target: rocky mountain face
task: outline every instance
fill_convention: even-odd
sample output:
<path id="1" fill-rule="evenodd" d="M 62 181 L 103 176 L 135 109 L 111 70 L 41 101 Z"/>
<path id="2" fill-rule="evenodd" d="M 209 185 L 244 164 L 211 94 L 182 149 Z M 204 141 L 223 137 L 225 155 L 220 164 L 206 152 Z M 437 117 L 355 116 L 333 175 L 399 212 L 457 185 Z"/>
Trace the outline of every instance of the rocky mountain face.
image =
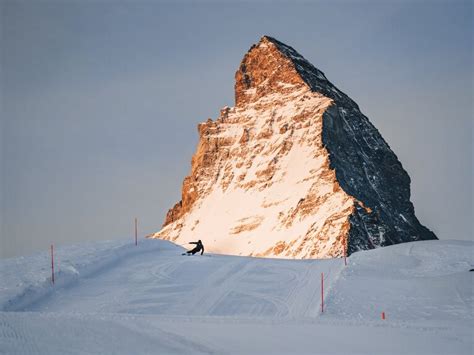
<path id="1" fill-rule="evenodd" d="M 181 201 L 168 211 L 162 230 L 151 236 L 183 244 L 200 238 L 209 252 L 251 256 L 289 258 L 324 258 L 348 255 L 354 252 L 409 241 L 436 239 L 435 235 L 417 221 L 410 198 L 410 178 L 395 155 L 376 129 L 360 111 L 357 104 L 337 88 L 317 69 L 292 48 L 271 37 L 264 36 L 244 57 L 235 76 L 235 107 L 224 107 L 215 121 L 210 119 L 198 125 L 199 141 L 197 149 L 192 159 L 190 175 L 184 178 Z"/>

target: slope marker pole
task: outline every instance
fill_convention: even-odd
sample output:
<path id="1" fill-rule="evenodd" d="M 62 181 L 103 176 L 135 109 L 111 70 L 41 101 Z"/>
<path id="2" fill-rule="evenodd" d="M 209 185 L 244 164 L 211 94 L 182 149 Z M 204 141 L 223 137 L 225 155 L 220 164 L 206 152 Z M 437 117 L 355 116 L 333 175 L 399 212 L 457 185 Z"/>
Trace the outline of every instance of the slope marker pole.
<path id="1" fill-rule="evenodd" d="M 137 240 L 137 234 L 138 236 L 137 227 L 137 218 L 135 218 L 135 245 L 136 247 L 138 243 Z"/>
<path id="2" fill-rule="evenodd" d="M 52 273 L 52 277 L 51 279 L 52 281 L 53 286 L 55 281 L 54 278 L 54 248 L 52 243 L 50 248 L 51 250 L 51 263 Z"/>
<path id="3" fill-rule="evenodd" d="M 385 314 L 385 312 L 382 312 L 381 314 L 382 320 L 385 320 L 386 319 Z"/>
<path id="4" fill-rule="evenodd" d="M 324 311 L 324 273 L 321 273 L 321 313 L 325 312 Z"/>

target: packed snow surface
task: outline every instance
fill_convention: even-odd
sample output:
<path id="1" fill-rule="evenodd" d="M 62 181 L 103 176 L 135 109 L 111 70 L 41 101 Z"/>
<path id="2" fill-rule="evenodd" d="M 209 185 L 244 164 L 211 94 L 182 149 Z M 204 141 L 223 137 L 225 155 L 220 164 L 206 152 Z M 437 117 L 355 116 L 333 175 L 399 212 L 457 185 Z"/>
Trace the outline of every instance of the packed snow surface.
<path id="1" fill-rule="evenodd" d="M 474 242 L 458 241 L 432 241 L 408 243 L 353 254 L 344 266 L 344 259 L 312 260 L 265 259 L 222 255 L 180 256 L 184 249 L 169 242 L 154 239 L 141 241 L 137 247 L 131 243 L 111 242 L 57 249 L 57 272 L 55 286 L 51 285 L 49 253 L 0 261 L 0 353 L 74 353 L 119 353 L 128 354 L 151 353 L 198 353 L 287 354 L 310 353 L 337 354 L 473 354 L 473 271 Z M 325 309 L 321 314 L 321 273 L 324 273 Z M 380 319 L 383 311 L 387 319 Z"/>

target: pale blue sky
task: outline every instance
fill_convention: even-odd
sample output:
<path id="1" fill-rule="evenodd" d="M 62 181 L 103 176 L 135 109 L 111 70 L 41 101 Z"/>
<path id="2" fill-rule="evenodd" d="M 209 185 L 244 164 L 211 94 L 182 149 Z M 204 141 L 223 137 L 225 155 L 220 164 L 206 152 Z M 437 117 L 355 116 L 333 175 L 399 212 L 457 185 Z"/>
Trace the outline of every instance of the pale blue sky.
<path id="1" fill-rule="evenodd" d="M 472 49 L 472 3 L 468 1 L 409 1 L 219 2 L 99 1 L 0 1 L 1 17 L 1 185 L 1 257 L 20 255 L 46 249 L 52 241 L 58 245 L 94 240 L 132 237 L 134 216 L 139 218 L 141 235 L 158 230 L 169 207 L 179 200 L 182 180 L 188 171 L 197 140 L 197 123 L 217 116 L 221 107 L 233 104 L 234 73 L 247 49 L 266 33 L 292 46 L 327 75 L 329 79 L 355 100 L 391 146 L 412 178 L 412 198 L 418 218 L 442 239 L 472 239 L 473 160 L 472 137 Z"/>

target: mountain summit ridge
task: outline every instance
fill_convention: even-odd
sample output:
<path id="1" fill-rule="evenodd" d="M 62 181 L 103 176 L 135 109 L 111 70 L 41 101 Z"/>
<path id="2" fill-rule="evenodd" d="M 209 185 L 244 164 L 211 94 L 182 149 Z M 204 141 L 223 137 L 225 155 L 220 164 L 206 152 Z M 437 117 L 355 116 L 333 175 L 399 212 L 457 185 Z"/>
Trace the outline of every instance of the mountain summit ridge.
<path id="1" fill-rule="evenodd" d="M 326 96 L 336 101 L 342 98 L 351 103 L 349 104 L 357 109 L 359 109 L 358 105 L 347 95 L 340 90 L 326 78 L 324 72 L 314 66 L 292 47 L 287 45 L 268 35 L 264 35 L 257 44 L 252 45 L 247 53 L 244 57 L 236 74 L 236 82 L 235 86 L 236 90 L 236 105 L 238 105 L 239 101 L 237 97 L 238 86 L 240 86 L 239 81 L 239 74 L 243 76 L 242 67 L 247 68 L 246 60 L 253 50 L 257 51 L 267 47 L 269 44 L 273 45 L 276 51 L 272 53 L 278 52 L 285 58 L 280 58 L 279 66 L 286 58 L 291 64 L 292 68 L 306 85 L 313 91 L 320 92 Z"/>
<path id="2" fill-rule="evenodd" d="M 191 174 L 184 179 L 181 199 L 167 214 L 162 230 L 152 236 L 177 242 L 202 239 L 208 251 L 239 255 L 291 258 L 322 258 L 348 255 L 356 251 L 416 240 L 436 239 L 435 235 L 417 221 L 410 198 L 410 178 L 395 155 L 376 129 L 360 111 L 358 105 L 329 81 L 324 74 L 291 47 L 269 36 L 263 36 L 244 56 L 235 75 L 235 107 L 224 107 L 216 121 L 210 120 L 198 125 L 200 139 L 191 164 Z"/>

